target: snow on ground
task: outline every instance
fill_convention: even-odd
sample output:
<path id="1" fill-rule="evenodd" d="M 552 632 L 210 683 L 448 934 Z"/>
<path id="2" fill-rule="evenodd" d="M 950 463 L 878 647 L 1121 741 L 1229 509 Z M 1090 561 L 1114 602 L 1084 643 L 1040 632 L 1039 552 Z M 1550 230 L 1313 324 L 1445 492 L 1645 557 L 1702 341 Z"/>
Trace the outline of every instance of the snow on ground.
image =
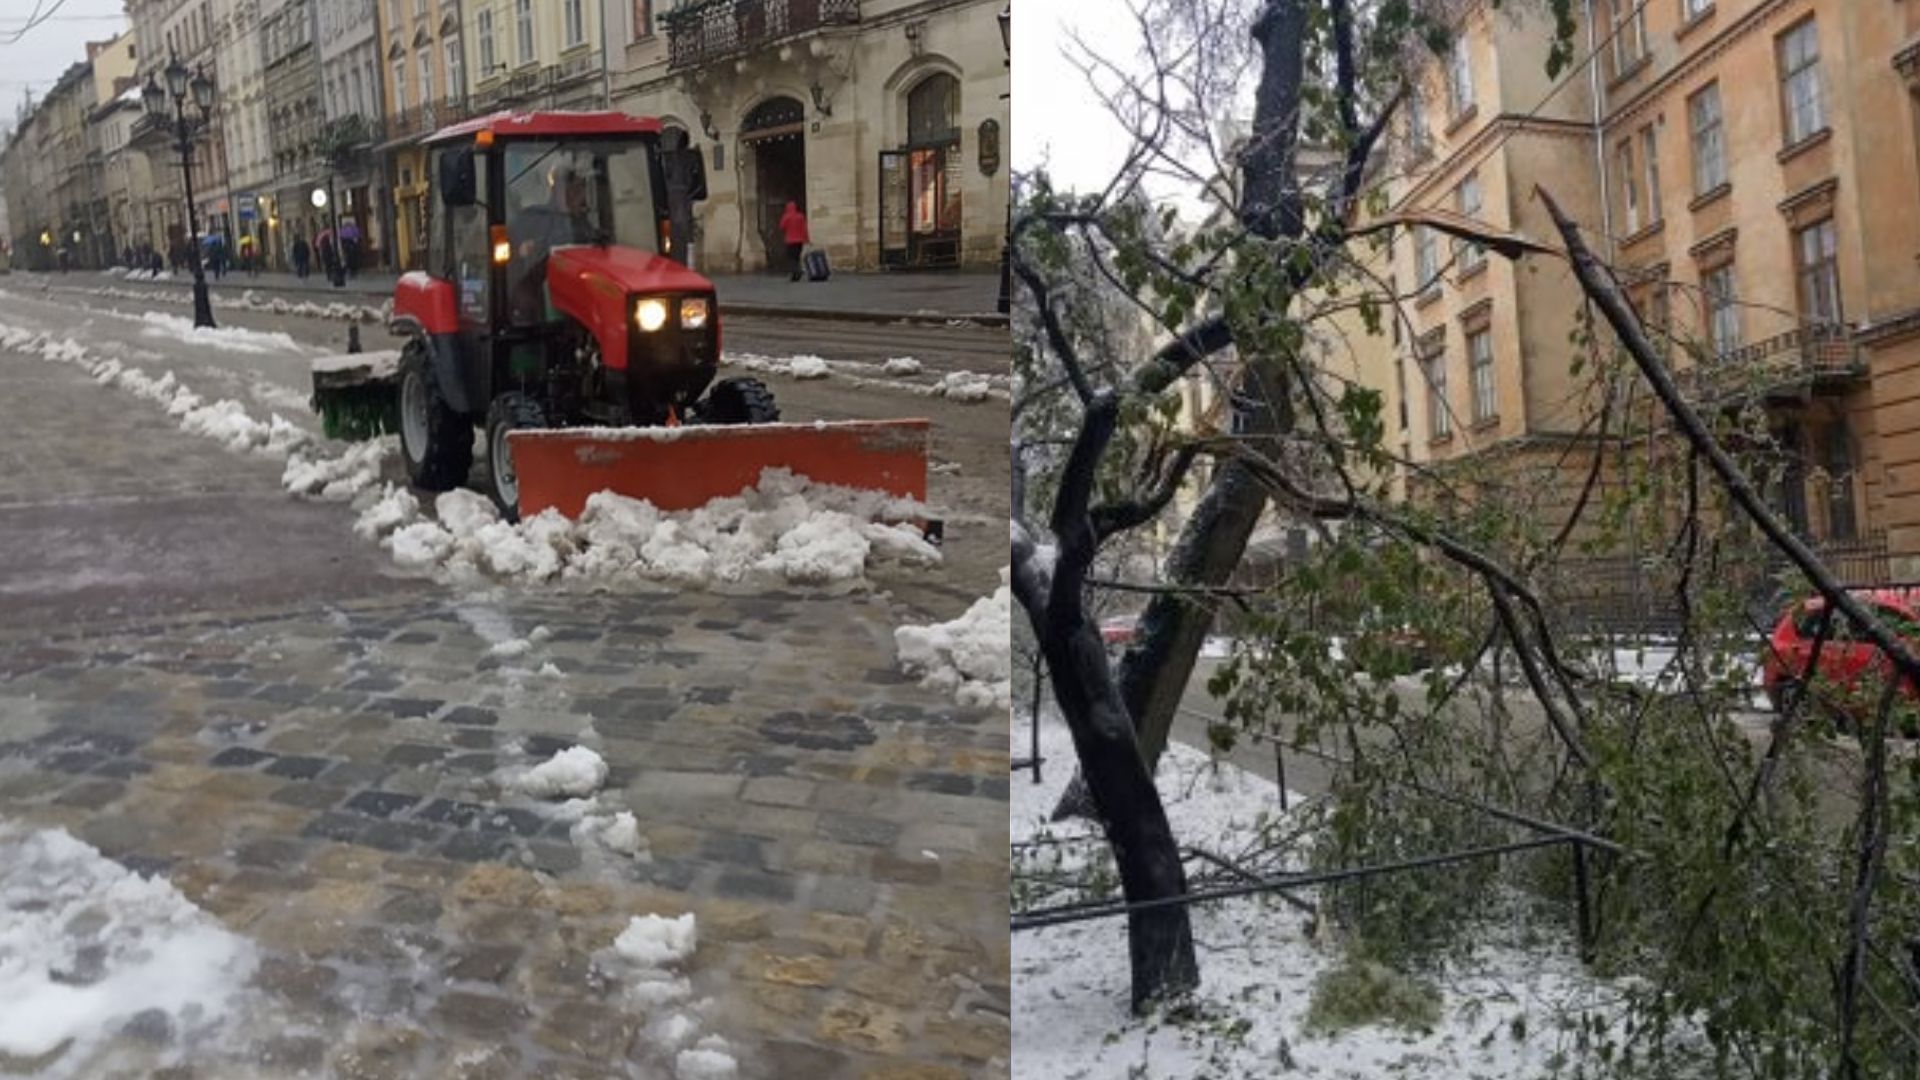
<path id="1" fill-rule="evenodd" d="M 585 746 L 574 746 L 560 751 L 548 760 L 509 779 L 508 786 L 514 791 L 535 798 L 546 799 L 583 797 L 595 793 L 605 781 L 609 767 L 599 754 Z"/>
<path id="2" fill-rule="evenodd" d="M 280 331 L 261 331 L 229 326 L 197 328 L 189 318 L 160 312 L 145 312 L 140 319 L 147 324 L 143 336 L 170 339 L 197 346 L 207 346 L 234 352 L 257 354 L 301 351 L 288 333 Z"/>
<path id="3" fill-rule="evenodd" d="M 238 299 L 214 295 L 210 298 L 213 308 L 247 310 L 366 323 L 383 321 L 391 312 L 391 300 L 385 300 L 379 306 L 332 301 L 322 304 L 306 300 L 290 301 L 280 297 L 270 297 L 256 289 L 246 289 Z M 192 293 L 176 289 L 131 289 L 111 285 L 80 290 L 90 295 L 132 300 L 178 304 L 191 304 Z M 170 280 L 172 276 L 164 273 L 157 279 L 148 276 L 145 271 L 130 271 L 123 280 Z"/>
<path id="4" fill-rule="evenodd" d="M 1548 1075 L 1556 1055 L 1571 1051 L 1571 1038 L 1555 1021 L 1586 1009 L 1604 1010 L 1613 990 L 1582 969 L 1569 942 L 1520 947 L 1492 943 L 1438 974 L 1442 1019 L 1430 1033 L 1369 1025 L 1326 1036 L 1305 1034 L 1304 1020 L 1316 978 L 1342 961 L 1337 946 L 1308 937 L 1303 914 L 1271 897 L 1228 900 L 1194 907 L 1193 922 L 1203 983 L 1196 1002 L 1201 1020 L 1184 1025 L 1161 1017 L 1138 1020 L 1128 1010 L 1129 971 L 1124 926 L 1120 920 L 1093 920 L 1013 934 L 1013 1076 L 1021 1080 L 1298 1076 L 1308 1078 L 1443 1077 L 1526 1080 Z M 1223 855 L 1248 845 L 1261 818 L 1284 821 L 1273 783 L 1176 742 L 1161 759 L 1157 780 L 1179 843 Z M 1045 784 L 1033 784 L 1026 773 L 1015 773 L 1009 814 L 1015 846 L 1040 837 L 1071 837 L 1085 828 L 1045 823 L 1073 768 L 1073 748 L 1064 724 L 1049 715 L 1040 725 Z M 1098 846 L 1069 844 L 1024 850 L 1064 852 L 1068 868 Z M 1013 720 L 1012 741 L 1027 747 L 1029 716 Z M 1555 928 L 1543 928 L 1549 942 L 1560 941 Z"/>
<path id="5" fill-rule="evenodd" d="M 593 494 L 577 522 L 549 510 L 515 524 L 503 521 L 488 500 L 469 491 L 454 491 L 437 496 L 432 520 L 387 495 L 367 505 L 355 527 L 364 535 L 379 537 L 398 563 L 411 568 L 429 570 L 452 581 L 501 580 L 661 583 L 689 586 L 767 582 L 822 585 L 859 580 L 870 565 L 885 562 L 932 566 L 940 553 L 911 527 L 891 523 L 928 516 L 924 506 L 872 492 L 815 484 L 784 469 L 764 470 L 758 486 L 689 511 L 663 512 L 647 502 L 605 492 Z"/>
<path id="6" fill-rule="evenodd" d="M 954 371 L 943 375 L 931 389 L 932 395 L 962 402 L 978 402 L 986 400 L 991 396 L 993 387 L 987 376 L 969 371 Z"/>
<path id="7" fill-rule="evenodd" d="M 922 364 L 918 359 L 911 357 L 898 357 L 886 360 L 882 365 L 882 372 L 887 375 L 898 376 L 905 376 L 919 374 L 922 370 Z"/>
<path id="8" fill-rule="evenodd" d="M 148 1039 L 169 1038 L 171 1056 L 189 1055 L 212 1039 L 244 1003 L 244 988 L 258 961 L 252 943 L 225 930 L 217 920 L 195 907 L 161 877 L 141 878 L 62 830 L 34 830 L 0 822 L 0 1004 L 0 1060 L 14 1073 L 22 1060 L 46 1059 L 38 1069 L 29 1063 L 23 1071 L 38 1077 L 100 1076 L 105 1043 L 129 1028 Z"/>
<path id="9" fill-rule="evenodd" d="M 741 366 L 755 372 L 788 376 L 798 379 L 825 379 L 832 373 L 833 365 L 819 355 L 801 354 L 789 357 L 771 357 L 758 354 L 741 352 L 725 354 L 724 363 Z"/>
<path id="10" fill-rule="evenodd" d="M 640 1064 L 657 1069 L 644 1075 L 664 1075 L 667 1068 L 676 1080 L 733 1080 L 741 1074 L 726 1038 L 701 1032 L 711 1000 L 693 1001 L 691 985 L 686 973 L 697 951 L 697 925 L 693 913 L 670 917 L 650 914 L 633 916 L 611 946 L 594 957 L 596 968 L 621 983 L 627 1003 L 639 1011 L 646 1024 L 637 1044 L 645 1057 Z"/>
<path id="11" fill-rule="evenodd" d="M 894 629 L 900 666 L 910 674 L 921 674 L 923 686 L 952 693 L 960 704 L 973 707 L 1007 709 L 1010 704 L 1010 591 L 1006 570 L 1002 570 L 1002 584 L 992 596 L 979 599 L 960 616 L 948 622 L 922 626 L 904 626 Z"/>

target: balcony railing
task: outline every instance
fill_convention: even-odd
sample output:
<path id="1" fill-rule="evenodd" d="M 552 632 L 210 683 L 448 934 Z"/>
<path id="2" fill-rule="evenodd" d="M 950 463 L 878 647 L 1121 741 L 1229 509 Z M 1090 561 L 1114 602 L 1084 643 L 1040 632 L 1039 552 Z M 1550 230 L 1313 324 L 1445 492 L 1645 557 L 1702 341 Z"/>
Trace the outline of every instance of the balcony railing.
<path id="1" fill-rule="evenodd" d="M 465 102 L 455 99 L 442 99 L 406 109 L 390 115 L 385 119 L 386 139 L 390 142 L 416 139 L 430 135 L 441 128 L 465 119 L 471 114 Z"/>
<path id="2" fill-rule="evenodd" d="M 786 38 L 833 25 L 849 25 L 859 22 L 859 0 L 701 0 L 666 13 L 663 20 L 668 34 L 670 69 L 685 69 L 745 53 Z"/>
<path id="3" fill-rule="evenodd" d="M 1839 385 L 1865 377 L 1867 369 L 1860 350 L 1844 326 L 1807 325 L 1711 358 L 1679 375 L 1682 388 L 1693 399 L 1708 403 L 1806 393 L 1822 387 Z"/>

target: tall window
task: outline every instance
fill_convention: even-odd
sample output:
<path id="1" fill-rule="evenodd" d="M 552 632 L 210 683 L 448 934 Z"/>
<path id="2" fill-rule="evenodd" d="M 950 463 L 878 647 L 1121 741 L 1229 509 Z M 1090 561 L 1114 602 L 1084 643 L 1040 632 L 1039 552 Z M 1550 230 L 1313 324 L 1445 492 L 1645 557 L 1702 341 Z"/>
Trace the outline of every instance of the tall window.
<path id="1" fill-rule="evenodd" d="M 1707 85 L 1689 100 L 1689 114 L 1692 133 L 1694 189 L 1696 195 L 1704 194 L 1726 183 L 1723 129 L 1720 98 L 1716 81 Z"/>
<path id="2" fill-rule="evenodd" d="M 1786 145 L 1792 146 L 1826 128 L 1818 61 L 1818 47 L 1815 20 L 1809 17 L 1779 38 L 1778 46 Z"/>
<path id="3" fill-rule="evenodd" d="M 1444 347 L 1440 334 L 1436 333 L 1420 361 L 1427 384 L 1427 405 L 1429 437 L 1433 439 L 1445 438 L 1451 434 L 1451 415 L 1448 408 L 1446 381 L 1447 376 Z"/>
<path id="4" fill-rule="evenodd" d="M 1636 233 L 1641 226 L 1640 207 L 1639 176 L 1635 166 L 1633 141 L 1625 138 L 1616 145 L 1616 169 L 1621 189 L 1623 230 L 1628 236 Z"/>
<path id="5" fill-rule="evenodd" d="M 515 9 L 518 63 L 523 64 L 531 63 L 535 56 L 533 35 L 534 31 L 531 0 L 516 0 Z"/>
<path id="6" fill-rule="evenodd" d="M 582 6 L 582 0 L 563 0 L 563 20 L 565 36 L 565 47 L 570 48 L 584 42 L 584 22 Z"/>
<path id="7" fill-rule="evenodd" d="M 1482 210 L 1482 200 L 1477 171 L 1465 177 L 1456 190 L 1456 209 L 1463 217 L 1478 219 Z M 1485 263 L 1485 251 L 1480 244 L 1456 240 L 1455 246 L 1462 273 L 1479 269 Z"/>
<path id="8" fill-rule="evenodd" d="M 1416 265 L 1416 288 L 1418 292 L 1424 292 L 1436 284 L 1438 275 L 1437 247 L 1433 231 L 1424 226 L 1415 225 L 1413 233 Z"/>
<path id="9" fill-rule="evenodd" d="M 1472 393 L 1472 418 L 1476 424 L 1492 419 L 1497 413 L 1497 407 L 1490 330 L 1482 329 L 1468 335 L 1467 341 L 1470 370 L 1470 386 Z"/>
<path id="10" fill-rule="evenodd" d="M 1826 325 L 1836 324 L 1843 320 L 1837 268 L 1835 230 L 1830 217 L 1795 232 L 1795 246 L 1801 313 L 1804 321 Z"/>
<path id="11" fill-rule="evenodd" d="M 395 108 L 397 112 L 404 112 L 408 106 L 408 100 L 405 64 L 404 59 L 395 59 L 392 64 L 393 85 Z"/>
<path id="12" fill-rule="evenodd" d="M 418 97 L 423 107 L 431 104 L 435 97 L 433 90 L 432 75 L 431 48 L 423 45 L 417 52 L 416 56 L 418 80 Z"/>
<path id="13" fill-rule="evenodd" d="M 1619 76 L 1641 60 L 1647 54 L 1647 44 L 1645 20 L 1645 5 L 1639 0 L 1612 0 L 1612 58 L 1614 73 Z"/>
<path id="14" fill-rule="evenodd" d="M 1474 95 L 1467 36 L 1463 33 L 1452 42 L 1448 57 L 1448 82 L 1452 115 L 1458 117 L 1474 106 Z"/>
<path id="15" fill-rule="evenodd" d="M 652 0 L 633 0 L 632 15 L 633 34 L 636 40 L 652 36 L 653 30 Z"/>
<path id="16" fill-rule="evenodd" d="M 1642 155 L 1642 167 L 1644 172 L 1646 217 L 1649 224 L 1662 220 L 1656 126 L 1650 123 L 1641 129 L 1640 136 Z"/>
<path id="17" fill-rule="evenodd" d="M 1405 108 L 1407 117 L 1409 149 L 1416 155 L 1424 155 L 1429 152 L 1431 143 L 1425 112 L 1424 94 L 1419 81 L 1416 79 L 1409 82 Z"/>
<path id="18" fill-rule="evenodd" d="M 450 100 L 456 100 L 464 96 L 465 90 L 464 65 L 462 44 L 458 38 L 444 41 L 444 75 L 446 83 L 445 96 Z"/>
<path id="19" fill-rule="evenodd" d="M 476 24 L 479 36 L 479 59 L 482 69 L 480 79 L 490 77 L 496 66 L 495 45 L 492 12 L 486 8 L 478 12 Z"/>
<path id="20" fill-rule="evenodd" d="M 1707 311 L 1707 325 L 1710 349 L 1715 356 L 1724 357 L 1740 347 L 1740 324 L 1733 265 L 1729 262 L 1704 273 L 1702 279 L 1702 288 Z"/>
<path id="21" fill-rule="evenodd" d="M 1853 494 L 1853 453 L 1850 429 L 1843 419 L 1828 427 L 1823 467 L 1828 475 L 1828 538 L 1836 540 L 1851 540 L 1857 537 L 1857 525 Z"/>

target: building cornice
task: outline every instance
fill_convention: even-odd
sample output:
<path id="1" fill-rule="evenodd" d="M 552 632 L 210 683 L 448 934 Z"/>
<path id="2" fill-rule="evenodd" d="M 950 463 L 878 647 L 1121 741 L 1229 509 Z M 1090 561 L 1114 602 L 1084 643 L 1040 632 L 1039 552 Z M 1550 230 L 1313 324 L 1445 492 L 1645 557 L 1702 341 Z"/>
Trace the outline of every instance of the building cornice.
<path id="1" fill-rule="evenodd" d="M 1592 125 L 1584 122 L 1502 112 L 1494 117 L 1457 150 L 1439 159 L 1417 179 L 1412 180 L 1407 193 L 1393 203 L 1396 208 L 1421 201 L 1436 188 L 1449 188 L 1457 170 L 1476 168 L 1486 160 L 1490 144 L 1523 133 L 1584 140 L 1592 137 Z"/>

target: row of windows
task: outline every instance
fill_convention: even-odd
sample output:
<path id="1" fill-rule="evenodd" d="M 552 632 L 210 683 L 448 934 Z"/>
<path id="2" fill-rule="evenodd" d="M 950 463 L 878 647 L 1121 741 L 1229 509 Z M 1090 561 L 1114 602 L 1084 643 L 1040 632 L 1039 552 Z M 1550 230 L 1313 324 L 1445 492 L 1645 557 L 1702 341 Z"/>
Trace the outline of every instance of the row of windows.
<path id="1" fill-rule="evenodd" d="M 1805 325 L 1832 326 L 1843 322 L 1837 255 L 1837 239 L 1834 224 L 1830 216 L 1791 232 L 1793 262 L 1800 317 Z M 1708 347 L 1714 355 L 1725 356 L 1742 347 L 1741 310 L 1735 261 L 1730 259 L 1702 270 L 1700 278 L 1701 300 Z M 1654 289 L 1643 299 L 1650 310 L 1642 313 L 1662 329 L 1669 322 L 1669 305 L 1664 287 Z"/>

